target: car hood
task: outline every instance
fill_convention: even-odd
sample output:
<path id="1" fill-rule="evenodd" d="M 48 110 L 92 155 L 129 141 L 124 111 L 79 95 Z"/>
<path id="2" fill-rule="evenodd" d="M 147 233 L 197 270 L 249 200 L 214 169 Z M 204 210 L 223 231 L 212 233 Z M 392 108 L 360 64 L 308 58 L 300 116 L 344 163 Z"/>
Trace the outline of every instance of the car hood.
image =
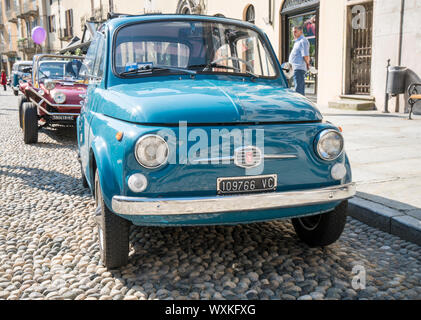
<path id="1" fill-rule="evenodd" d="M 102 112 L 112 117 L 131 122 L 140 123 L 174 124 L 184 120 L 190 123 L 239 123 L 316 121 L 321 120 L 322 116 L 316 107 L 306 98 L 290 90 L 278 85 L 270 85 L 261 82 L 222 80 L 211 80 L 187 79 L 185 80 L 172 80 L 135 83 L 115 86 L 100 93 L 106 101 L 102 106 Z"/>

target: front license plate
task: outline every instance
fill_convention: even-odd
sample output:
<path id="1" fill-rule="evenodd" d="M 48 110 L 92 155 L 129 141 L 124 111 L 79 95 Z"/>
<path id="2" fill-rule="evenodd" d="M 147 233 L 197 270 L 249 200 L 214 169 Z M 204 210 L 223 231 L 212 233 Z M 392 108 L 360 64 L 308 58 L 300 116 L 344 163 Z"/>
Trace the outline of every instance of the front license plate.
<path id="1" fill-rule="evenodd" d="M 274 175 L 256 176 L 241 177 L 219 178 L 217 180 L 217 190 L 218 194 L 227 194 L 250 193 L 259 192 L 272 191 L 276 190 L 277 184 L 277 176 L 275 173 Z"/>

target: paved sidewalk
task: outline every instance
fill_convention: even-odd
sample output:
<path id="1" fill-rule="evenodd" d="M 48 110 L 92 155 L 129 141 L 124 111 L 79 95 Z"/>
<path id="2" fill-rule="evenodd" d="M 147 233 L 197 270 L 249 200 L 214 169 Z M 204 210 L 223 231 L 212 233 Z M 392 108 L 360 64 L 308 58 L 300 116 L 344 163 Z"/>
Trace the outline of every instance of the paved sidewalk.
<path id="1" fill-rule="evenodd" d="M 421 244 L 421 116 L 414 116 L 414 121 L 407 120 L 408 115 L 395 113 L 385 114 L 379 111 L 351 111 L 318 106 L 327 120 L 343 128 L 345 140 L 345 147 L 351 162 L 353 173 L 353 179 L 357 184 L 357 196 L 350 201 L 350 214 L 361 221 L 385 231 L 399 236 L 404 239 Z"/>

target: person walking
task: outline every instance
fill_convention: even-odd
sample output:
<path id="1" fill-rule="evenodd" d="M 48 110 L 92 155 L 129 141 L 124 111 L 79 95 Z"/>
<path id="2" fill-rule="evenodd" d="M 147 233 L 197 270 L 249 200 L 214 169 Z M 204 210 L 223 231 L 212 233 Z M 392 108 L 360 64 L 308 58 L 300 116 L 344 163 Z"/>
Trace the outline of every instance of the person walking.
<path id="1" fill-rule="evenodd" d="M 308 41 L 304 36 L 303 29 L 300 25 L 293 28 L 294 41 L 294 45 L 289 57 L 289 63 L 291 63 L 294 69 L 294 76 L 293 76 L 295 84 L 296 92 L 305 95 L 305 74 L 310 67 L 310 58 L 309 53 L 310 45 Z"/>
<path id="2" fill-rule="evenodd" d="M 5 92 L 7 89 L 6 87 L 7 83 L 7 79 L 6 74 L 4 69 L 2 70 L 1 71 L 1 84 L 3 87 Z"/>

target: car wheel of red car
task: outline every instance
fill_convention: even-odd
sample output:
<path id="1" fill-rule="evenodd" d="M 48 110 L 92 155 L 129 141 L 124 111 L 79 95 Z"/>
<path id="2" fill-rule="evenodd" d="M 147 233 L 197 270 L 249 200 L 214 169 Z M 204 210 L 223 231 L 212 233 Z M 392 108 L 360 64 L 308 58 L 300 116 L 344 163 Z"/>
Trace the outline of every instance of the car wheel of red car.
<path id="1" fill-rule="evenodd" d="M 292 223 L 297 234 L 300 239 L 311 247 L 327 246 L 337 241 L 343 232 L 346 222 L 348 201 L 343 201 L 340 205 L 330 212 L 308 217 L 292 219 Z"/>
<path id="2" fill-rule="evenodd" d="M 24 136 L 24 140 L 25 144 L 37 143 L 38 139 L 38 121 L 37 108 L 33 103 L 29 102 L 24 102 L 22 109 L 22 127 Z"/>
<path id="3" fill-rule="evenodd" d="M 99 238 L 101 259 L 104 265 L 109 269 L 116 268 L 126 265 L 128 263 L 129 245 L 129 232 L 130 222 L 116 215 L 108 209 L 103 199 L 98 173 L 98 169 L 95 174 L 95 191 L 96 213 L 98 228 L 98 234 Z"/>
<path id="4" fill-rule="evenodd" d="M 23 103 L 28 102 L 27 98 L 25 97 L 27 96 L 21 96 L 18 98 L 18 102 L 19 118 L 19 124 L 21 129 L 22 127 L 22 121 L 23 121 L 22 117 L 23 111 L 22 113 Z"/>

